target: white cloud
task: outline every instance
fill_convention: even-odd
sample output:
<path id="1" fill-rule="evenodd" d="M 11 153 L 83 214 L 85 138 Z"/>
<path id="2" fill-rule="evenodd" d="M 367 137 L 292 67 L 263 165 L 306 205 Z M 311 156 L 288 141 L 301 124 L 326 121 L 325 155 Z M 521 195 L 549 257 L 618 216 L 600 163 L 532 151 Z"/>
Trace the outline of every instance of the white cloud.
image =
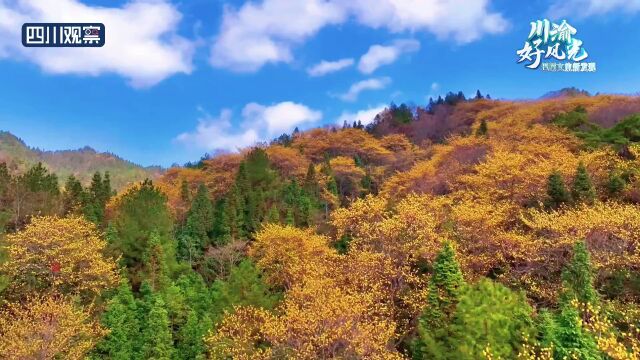
<path id="1" fill-rule="evenodd" d="M 242 148 L 253 145 L 260 141 L 264 141 L 286 132 L 290 132 L 294 127 L 318 121 L 322 118 L 322 112 L 311 109 L 304 105 L 287 101 L 268 106 L 252 103 L 246 104 L 241 113 L 241 117 L 234 126 L 232 110 L 225 109 L 217 116 L 212 116 L 201 109 L 202 114 L 195 131 L 183 133 L 176 137 L 176 141 L 188 146 L 209 151 L 220 150 L 236 151 Z"/>
<path id="2" fill-rule="evenodd" d="M 193 43 L 175 33 L 182 16 L 174 6 L 167 2 L 160 0 L 153 1 L 133 0 L 119 8 L 95 7 L 85 5 L 76 0 L 19 0 L 17 1 L 0 1 L 0 57 L 21 59 L 35 63 L 45 72 L 55 74 L 74 74 L 94 76 L 106 73 L 115 73 L 128 79 L 133 86 L 140 87 L 151 86 L 176 73 L 184 73 L 189 74 L 192 70 Z M 25 22 L 100 22 L 105 24 L 106 34 L 104 47 L 98 48 L 24 48 L 21 44 L 21 25 Z"/>
<path id="3" fill-rule="evenodd" d="M 435 91 L 439 90 L 440 86 L 439 83 L 435 82 L 434 81 L 431 85 L 431 91 Z"/>
<path id="4" fill-rule="evenodd" d="M 593 15 L 600 15 L 617 10 L 629 13 L 635 13 L 640 11 L 640 0 L 564 0 L 560 1 L 556 0 L 548 9 L 548 13 L 551 18 L 558 19 L 564 16 L 571 15 L 582 17 L 585 17 Z"/>
<path id="5" fill-rule="evenodd" d="M 298 43 L 313 35 L 325 25 L 343 22 L 345 14 L 340 7 L 333 3 L 320 0 L 265 0 L 260 3 L 247 2 L 239 9 L 234 9 L 229 6 L 225 7 L 221 29 L 211 48 L 210 63 L 215 67 L 226 68 L 241 72 L 249 72 L 257 70 L 267 63 L 290 62 L 293 58 L 291 51 L 293 44 Z"/>
<path id="6" fill-rule="evenodd" d="M 291 130 L 295 127 L 302 124 L 317 121 L 322 118 L 322 113 L 311 109 L 304 105 L 286 101 L 270 106 L 265 106 L 255 103 L 249 103 L 243 109 L 242 114 L 246 124 L 266 129 L 266 134 L 270 136 L 274 135 L 278 135 Z"/>
<path id="7" fill-rule="evenodd" d="M 341 60 L 332 61 L 328 61 L 324 60 L 317 64 L 307 69 L 307 72 L 309 75 L 314 77 L 323 76 L 330 73 L 336 72 L 351 66 L 354 64 L 354 59 L 350 58 L 339 59 Z"/>
<path id="8" fill-rule="evenodd" d="M 379 67 L 393 63 L 404 53 L 413 52 L 419 50 L 420 44 L 418 41 L 410 39 L 401 39 L 393 42 L 393 44 L 388 46 L 376 45 L 371 46 L 365 54 L 360 58 L 358 66 L 359 71 L 365 74 L 369 74 L 373 72 Z"/>
<path id="9" fill-rule="evenodd" d="M 379 105 L 374 107 L 369 107 L 368 109 L 360 110 L 356 112 L 343 112 L 336 121 L 336 124 L 343 125 L 345 121 L 350 125 L 354 122 L 360 121 L 365 126 L 374 121 L 376 115 L 382 112 L 386 107 L 386 105 L 382 104 Z"/>
<path id="10" fill-rule="evenodd" d="M 391 83 L 391 79 L 388 77 L 382 77 L 378 78 L 372 78 L 360 81 L 351 85 L 348 91 L 344 93 L 337 96 L 344 101 L 356 101 L 359 95 L 362 91 L 371 90 L 378 90 L 384 88 Z"/>
<path id="11" fill-rule="evenodd" d="M 312 36 L 325 26 L 344 23 L 352 17 L 359 24 L 374 28 L 385 28 L 393 32 L 411 32 L 424 31 L 434 34 L 441 39 L 451 38 L 459 43 L 467 43 L 478 39 L 485 35 L 503 32 L 509 24 L 500 13 L 489 10 L 489 0 L 377 0 L 373 6 L 371 0 L 263 0 L 259 3 L 247 2 L 238 9 L 225 8 L 222 25 L 219 33 L 212 45 L 210 61 L 213 66 L 232 70 L 249 72 L 258 70 L 267 63 L 289 62 L 293 60 L 292 48 Z"/>

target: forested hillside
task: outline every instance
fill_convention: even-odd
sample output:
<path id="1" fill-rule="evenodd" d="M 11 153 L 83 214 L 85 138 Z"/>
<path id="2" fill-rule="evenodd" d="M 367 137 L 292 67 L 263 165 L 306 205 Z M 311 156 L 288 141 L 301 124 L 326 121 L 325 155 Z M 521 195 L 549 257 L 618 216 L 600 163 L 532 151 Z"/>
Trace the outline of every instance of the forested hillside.
<path id="1" fill-rule="evenodd" d="M 0 162 L 6 163 L 9 170 L 15 173 L 21 173 L 40 162 L 57 175 L 59 179 L 66 179 L 69 175 L 73 175 L 86 185 L 91 181 L 92 175 L 96 172 L 110 172 L 112 184 L 116 190 L 129 184 L 149 178 L 154 178 L 160 175 L 161 171 L 160 167 L 142 167 L 122 159 L 115 155 L 108 153 L 99 153 L 90 147 L 86 147 L 77 150 L 45 151 L 28 147 L 21 139 L 8 132 L 0 131 Z"/>
<path id="2" fill-rule="evenodd" d="M 95 173 L 87 184 L 65 174 L 61 186 L 52 171 L 36 164 L 17 173 L 0 164 L 0 206 L 4 227 L 0 265 L 0 358 L 23 359 L 629 359 L 640 358 L 640 97 L 576 94 L 529 101 L 494 101 L 478 92 L 472 99 L 455 92 L 419 108 L 392 104 L 367 126 L 357 123 L 284 134 L 267 144 L 169 169 L 161 177 L 133 184 L 116 192 L 112 183 L 115 173 Z"/>

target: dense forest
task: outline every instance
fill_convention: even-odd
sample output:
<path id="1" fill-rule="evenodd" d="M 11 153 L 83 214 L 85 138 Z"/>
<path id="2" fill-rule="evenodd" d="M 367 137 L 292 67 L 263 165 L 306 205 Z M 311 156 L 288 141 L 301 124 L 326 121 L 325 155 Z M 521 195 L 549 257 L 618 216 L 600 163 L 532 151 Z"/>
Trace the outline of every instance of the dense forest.
<path id="1" fill-rule="evenodd" d="M 21 170 L 0 163 L 0 359 L 603 359 L 640 359 L 640 97 L 577 94 L 526 101 L 494 100 L 478 92 L 472 97 L 453 92 L 422 107 L 392 104 L 365 127 L 361 122 L 294 132 L 237 153 L 220 154 L 169 169 L 161 176 L 114 191 L 111 172 L 95 172 L 87 183 L 73 175 L 61 177 L 41 162 Z"/>

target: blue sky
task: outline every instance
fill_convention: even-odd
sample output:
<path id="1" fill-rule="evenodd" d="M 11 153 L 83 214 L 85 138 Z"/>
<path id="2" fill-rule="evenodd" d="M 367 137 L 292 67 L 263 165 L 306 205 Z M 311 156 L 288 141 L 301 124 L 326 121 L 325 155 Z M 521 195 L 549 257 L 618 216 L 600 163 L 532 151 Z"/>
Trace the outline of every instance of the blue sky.
<path id="1" fill-rule="evenodd" d="M 638 93 L 640 81 L 640 64 L 637 47 L 640 36 L 640 0 L 543 0 L 521 1 L 497 0 L 257 0 L 252 2 L 209 0 L 176 1 L 144 0 L 0 0 L 0 129 L 14 132 L 30 145 L 49 150 L 76 148 L 88 145 L 100 151 L 109 151 L 142 165 L 184 163 L 216 149 L 232 150 L 274 137 L 299 125 L 301 129 L 360 118 L 365 122 L 381 107 L 393 101 L 424 105 L 429 97 L 460 90 L 471 96 L 477 88 L 495 98 L 517 99 L 538 97 L 548 91 L 573 85 L 594 92 L 617 93 Z M 576 30 L 597 69 L 596 73 L 553 73 L 527 69 L 517 62 L 516 50 L 522 48 L 530 29 L 530 21 L 546 18 L 567 20 Z M 103 48 L 71 49 L 21 48 L 20 26 L 28 21 L 59 22 L 105 22 L 108 43 Z"/>

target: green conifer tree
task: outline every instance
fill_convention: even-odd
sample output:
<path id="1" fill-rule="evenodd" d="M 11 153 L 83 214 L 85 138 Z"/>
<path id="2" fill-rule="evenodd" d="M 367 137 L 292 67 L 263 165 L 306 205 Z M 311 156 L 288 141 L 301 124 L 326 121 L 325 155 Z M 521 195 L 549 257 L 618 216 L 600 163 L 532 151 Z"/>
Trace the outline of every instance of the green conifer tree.
<path id="1" fill-rule="evenodd" d="M 596 195 L 594 187 L 591 181 L 585 166 L 582 162 L 580 162 L 577 169 L 572 188 L 572 196 L 574 201 L 578 203 L 585 202 L 583 203 L 592 204 L 595 199 Z"/>
<path id="2" fill-rule="evenodd" d="M 149 281 L 151 288 L 155 291 L 165 288 L 170 282 L 170 270 L 165 249 L 157 232 L 153 232 L 150 236 L 147 250 L 143 259 L 143 263 L 145 267 L 145 279 Z"/>
<path id="3" fill-rule="evenodd" d="M 581 303 L 596 303 L 598 300 L 598 296 L 594 286 L 594 278 L 590 260 L 590 255 L 583 240 L 576 243 L 573 249 L 573 256 L 571 261 L 564 269 L 562 275 L 564 295 L 568 300 L 575 298 Z"/>
<path id="4" fill-rule="evenodd" d="M 150 308 L 142 335 L 143 343 L 142 353 L 144 359 L 165 360 L 171 360 L 174 352 L 172 333 L 165 304 L 161 297 L 155 295 L 155 299 Z"/>
<path id="5" fill-rule="evenodd" d="M 146 270 L 144 257 L 149 255 L 151 234 L 155 234 L 162 247 L 165 261 L 168 269 L 173 270 L 176 266 L 176 245 L 173 238 L 173 221 L 172 216 L 166 204 L 167 198 L 159 189 L 154 186 L 151 180 L 146 180 L 138 187 L 130 190 L 119 200 L 119 205 L 115 210 L 115 217 L 111 222 L 115 235 L 110 242 L 110 249 L 116 253 L 122 254 L 121 263 L 129 269 L 130 280 L 134 288 L 138 286 L 145 275 L 137 273 Z"/>
<path id="6" fill-rule="evenodd" d="M 483 136 L 487 136 L 488 134 L 488 127 L 487 123 L 485 119 L 482 119 L 479 126 L 476 131 L 476 136 L 480 137 Z"/>
<path id="7" fill-rule="evenodd" d="M 279 294 L 271 292 L 269 288 L 264 282 L 259 271 L 250 260 L 244 260 L 239 264 L 231 269 L 229 277 L 225 280 L 216 280 L 212 286 L 212 304 L 213 308 L 212 312 L 214 320 L 218 322 L 224 311 L 235 306 L 253 306 L 268 309 L 274 308 L 280 298 Z"/>
<path id="8" fill-rule="evenodd" d="M 561 175 L 559 172 L 555 171 L 548 177 L 547 188 L 547 200 L 545 201 L 545 205 L 550 208 L 557 208 L 564 204 L 568 203 L 571 200 L 569 192 L 567 190 Z"/>
<path id="9" fill-rule="evenodd" d="M 285 218 L 285 224 L 291 226 L 295 226 L 296 224 L 295 218 L 294 211 L 292 206 L 288 206 Z"/>
<path id="10" fill-rule="evenodd" d="M 177 337 L 176 355 L 178 359 L 191 360 L 204 360 L 205 358 L 206 348 L 204 342 L 204 337 L 212 327 L 212 322 L 208 315 L 199 316 L 196 311 L 189 310 L 185 324 L 180 327 Z"/>
<path id="11" fill-rule="evenodd" d="M 227 244 L 231 240 L 232 234 L 232 213 L 235 219 L 235 209 L 229 207 L 227 198 L 222 198 L 216 201 L 215 210 L 214 223 L 213 227 L 214 243 L 217 246 Z"/>
<path id="12" fill-rule="evenodd" d="M 607 191 L 610 196 L 614 196 L 614 197 L 620 194 L 624 189 L 626 185 L 626 181 L 620 176 L 612 172 L 612 173 L 609 174 L 608 180 L 606 185 Z"/>
<path id="13" fill-rule="evenodd" d="M 503 359 L 515 359 L 525 339 L 534 335 L 533 321 L 531 317 L 532 309 L 528 304 L 524 294 L 514 292 L 502 285 L 485 278 L 472 286 L 464 286 L 451 323 L 451 342 L 455 350 L 449 358 L 454 359 L 467 359 L 471 360 L 485 358 L 483 353 L 488 345 L 493 357 Z"/>
<path id="14" fill-rule="evenodd" d="M 114 297 L 108 302 L 106 310 L 103 314 L 101 321 L 103 325 L 109 329 L 109 334 L 97 344 L 95 353 L 101 357 L 117 360 L 126 360 L 138 358 L 141 345 L 140 341 L 140 324 L 138 318 L 138 308 L 129 284 L 125 276 L 121 282 Z"/>
<path id="15" fill-rule="evenodd" d="M 268 214 L 266 218 L 266 222 L 272 224 L 279 224 L 280 222 L 280 216 L 279 211 L 276 205 L 274 203 L 270 208 Z"/>
<path id="16" fill-rule="evenodd" d="M 305 178 L 304 184 L 303 186 L 305 191 L 313 197 L 318 199 L 319 195 L 319 191 L 320 191 L 314 164 L 310 162 L 308 168 Z"/>
<path id="17" fill-rule="evenodd" d="M 74 175 L 70 175 L 67 180 L 65 184 L 63 198 L 63 210 L 64 214 L 77 213 L 82 210 L 83 203 L 85 202 L 85 195 L 84 190 L 80 181 L 76 179 Z"/>
<path id="18" fill-rule="evenodd" d="M 214 208 L 212 203 L 208 196 L 208 191 L 204 184 L 200 184 L 191 205 L 190 209 L 187 214 L 187 218 L 185 228 L 185 232 L 193 238 L 197 240 L 196 246 L 197 250 L 201 252 L 204 248 L 210 244 L 210 235 L 213 229 L 214 223 Z"/>
<path id="19" fill-rule="evenodd" d="M 564 301 L 561 305 L 561 310 L 556 321 L 555 333 L 552 337 L 554 341 L 553 351 L 554 359 L 560 360 L 565 359 L 599 360 L 603 358 L 592 335 L 587 332 L 583 325 L 579 310 L 570 303 Z"/>
<path id="20" fill-rule="evenodd" d="M 450 243 L 446 242 L 436 258 L 433 267 L 433 274 L 429 283 L 429 293 L 426 307 L 419 320 L 418 327 L 418 337 L 412 345 L 414 359 L 445 359 L 452 351 L 450 327 L 449 326 L 459 300 L 462 287 L 465 283 L 458 263 L 455 257 L 455 252 Z"/>

